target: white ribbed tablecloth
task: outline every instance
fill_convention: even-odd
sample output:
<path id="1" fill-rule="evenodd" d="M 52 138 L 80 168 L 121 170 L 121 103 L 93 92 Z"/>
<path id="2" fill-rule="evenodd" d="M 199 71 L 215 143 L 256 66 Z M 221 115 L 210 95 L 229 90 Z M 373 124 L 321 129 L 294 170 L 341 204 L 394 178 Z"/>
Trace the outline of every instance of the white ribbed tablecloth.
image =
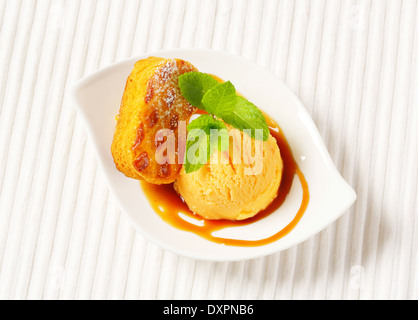
<path id="1" fill-rule="evenodd" d="M 175 0 L 0 0 L 0 299 L 418 299 L 418 22 L 418 0 Z M 338 221 L 316 236 L 296 247 L 270 256 L 249 261 L 223 263 L 198 261 L 165 251 L 135 232 L 108 189 L 83 126 L 70 99 L 69 90 L 77 80 L 117 61 L 158 50 L 172 48 L 208 48 L 241 55 L 265 67 L 286 83 L 304 104 L 317 126 L 338 169 L 358 194 L 358 201 Z"/>

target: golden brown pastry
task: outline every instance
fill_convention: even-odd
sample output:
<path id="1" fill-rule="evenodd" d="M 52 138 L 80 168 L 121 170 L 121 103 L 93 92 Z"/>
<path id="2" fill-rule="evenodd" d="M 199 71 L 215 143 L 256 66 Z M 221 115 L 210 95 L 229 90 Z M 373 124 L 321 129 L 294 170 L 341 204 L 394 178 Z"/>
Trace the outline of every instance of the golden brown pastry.
<path id="1" fill-rule="evenodd" d="M 197 71 L 195 67 L 188 62 L 178 59 L 166 59 L 154 57 L 150 58 L 138 61 L 135 66 L 127 81 L 121 104 L 111 150 L 117 169 L 129 177 L 155 184 L 169 184 L 176 180 L 182 165 L 177 161 L 173 164 L 160 164 L 156 161 L 155 154 L 159 144 L 155 139 L 157 132 L 161 129 L 172 129 L 178 141 L 178 121 L 188 121 L 195 110 L 181 94 L 178 84 L 178 76 L 186 72 Z M 178 143 L 176 143 L 176 154 L 178 154 Z"/>

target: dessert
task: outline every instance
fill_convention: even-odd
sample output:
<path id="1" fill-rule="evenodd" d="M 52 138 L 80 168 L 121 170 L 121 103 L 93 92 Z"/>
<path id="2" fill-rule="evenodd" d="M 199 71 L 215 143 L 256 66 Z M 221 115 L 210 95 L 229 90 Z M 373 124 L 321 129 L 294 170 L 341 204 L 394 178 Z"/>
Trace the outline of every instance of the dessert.
<path id="1" fill-rule="evenodd" d="M 194 66 L 187 62 L 179 59 L 166 59 L 154 57 L 150 58 L 138 61 L 135 66 L 127 81 L 121 104 L 111 150 L 117 169 L 128 177 L 139 180 L 144 180 L 150 183 L 159 184 L 166 184 L 174 182 L 182 166 L 180 162 L 160 164 L 155 158 L 156 152 L 160 142 L 154 140 L 158 131 L 162 129 L 170 129 L 178 139 L 178 121 L 187 121 L 196 109 L 190 105 L 180 92 L 178 85 L 178 76 L 185 73 L 196 70 Z M 178 154 L 178 148 L 175 153 Z"/>
<path id="2" fill-rule="evenodd" d="M 309 190 L 305 179 L 294 159 L 285 137 L 277 124 L 254 105 L 236 92 L 234 85 L 229 81 L 225 82 L 215 76 L 199 72 L 191 63 L 178 59 L 167 59 L 152 57 L 137 62 L 127 81 L 122 100 L 111 150 L 116 168 L 128 177 L 140 180 L 143 190 L 151 205 L 164 221 L 179 229 L 189 231 L 213 242 L 238 246 L 258 246 L 276 241 L 291 231 L 301 219 L 309 203 Z M 215 236 L 212 232 L 225 228 L 250 224 L 266 217 L 277 210 L 282 205 L 290 191 L 295 175 L 299 178 L 303 191 L 302 203 L 293 220 L 284 228 L 264 239 L 254 240 L 226 239 Z M 196 225 L 181 216 L 201 219 L 202 225 Z M 169 133 L 162 138 L 161 131 Z M 162 158 L 170 160 L 161 163 Z"/>
<path id="3" fill-rule="evenodd" d="M 230 246 L 255 247 L 269 244 L 282 238 L 292 231 L 303 217 L 309 203 L 310 198 L 308 185 L 294 158 L 289 145 L 282 131 L 275 121 L 265 114 L 270 129 L 270 133 L 278 143 L 283 163 L 283 170 L 278 195 L 268 207 L 252 218 L 241 220 L 210 220 L 206 219 L 200 220 L 199 224 L 192 223 L 188 222 L 196 219 L 196 215 L 186 204 L 174 189 L 173 184 L 163 185 L 156 185 L 147 183 L 143 181 L 140 183 L 143 191 L 151 206 L 163 221 L 177 229 L 193 233 L 209 241 L 220 244 Z M 303 195 L 300 206 L 293 219 L 286 227 L 279 229 L 273 235 L 264 237 L 256 240 L 250 240 L 221 237 L 217 235 L 217 231 L 228 228 L 232 228 L 251 225 L 275 213 L 284 203 L 292 188 L 296 176 L 302 185 Z M 190 220 L 183 219 L 187 216 Z"/>
<path id="4" fill-rule="evenodd" d="M 242 131 L 228 128 L 231 135 L 240 135 L 240 139 L 251 146 L 242 150 L 251 150 L 253 154 L 258 154 L 261 159 L 254 159 L 253 163 L 244 160 L 249 158 L 244 154 L 233 151 L 231 145 L 229 151 L 219 151 L 213 154 L 210 161 L 197 171 L 187 174 L 183 168 L 174 185 L 175 189 L 182 197 L 192 211 L 206 219 L 216 220 L 220 219 L 235 220 L 244 220 L 252 217 L 268 207 L 277 196 L 282 176 L 283 163 L 276 140 L 270 135 L 268 141 L 264 141 L 257 147 L 262 148 L 262 152 L 255 153 L 254 149 L 258 145 L 251 138 L 246 139 Z M 257 172 L 250 174 L 246 173 L 254 164 L 258 164 Z M 216 156 L 219 160 L 217 164 L 211 164 Z M 242 158 L 240 162 L 235 160 L 238 153 Z"/>

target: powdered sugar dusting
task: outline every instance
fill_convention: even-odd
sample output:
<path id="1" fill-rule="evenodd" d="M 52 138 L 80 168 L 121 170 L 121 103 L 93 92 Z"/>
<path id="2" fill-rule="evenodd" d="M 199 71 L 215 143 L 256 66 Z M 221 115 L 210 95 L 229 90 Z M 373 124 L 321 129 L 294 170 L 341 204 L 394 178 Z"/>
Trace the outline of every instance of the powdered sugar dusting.
<path id="1" fill-rule="evenodd" d="M 169 60 L 169 61 L 159 68 L 158 73 L 159 79 L 161 83 L 165 83 L 177 70 L 176 64 L 174 60 Z"/>
<path id="2" fill-rule="evenodd" d="M 178 78 L 180 74 L 194 70 L 193 66 L 181 60 L 171 59 L 163 62 L 157 67 L 153 76 L 149 81 L 147 93 L 145 97 L 146 103 L 150 105 L 150 108 L 154 108 L 158 110 L 158 121 L 162 127 L 175 129 L 178 126 L 173 123 L 187 118 L 193 113 L 194 109 L 181 94 L 180 89 L 178 86 Z M 153 123 L 152 119 L 153 112 L 148 112 L 147 117 L 151 119 L 145 123 L 149 124 Z M 153 127 L 152 125 L 148 125 L 148 127 Z"/>
<path id="3" fill-rule="evenodd" d="M 167 96 L 165 98 L 165 102 L 167 106 L 167 108 L 170 108 L 173 104 L 176 98 L 176 93 L 174 89 L 170 89 L 169 91 L 168 89 Z"/>

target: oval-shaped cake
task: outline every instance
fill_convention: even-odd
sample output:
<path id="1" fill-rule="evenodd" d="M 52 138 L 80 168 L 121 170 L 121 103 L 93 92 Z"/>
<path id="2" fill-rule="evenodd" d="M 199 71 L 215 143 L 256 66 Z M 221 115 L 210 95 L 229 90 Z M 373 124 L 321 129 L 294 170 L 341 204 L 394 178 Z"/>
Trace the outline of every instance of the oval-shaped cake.
<path id="1" fill-rule="evenodd" d="M 178 129 L 180 121 L 188 121 L 196 109 L 182 96 L 178 83 L 178 75 L 197 70 L 191 63 L 178 59 L 168 59 L 152 57 L 137 62 L 128 78 L 122 100 L 111 150 L 117 169 L 128 177 L 149 182 L 155 184 L 168 184 L 176 181 L 184 159 L 179 159 Z M 160 144 L 164 142 L 155 138 L 162 129 L 170 129 L 176 139 L 175 148 L 175 161 L 162 163 L 156 159 L 156 152 Z"/>

